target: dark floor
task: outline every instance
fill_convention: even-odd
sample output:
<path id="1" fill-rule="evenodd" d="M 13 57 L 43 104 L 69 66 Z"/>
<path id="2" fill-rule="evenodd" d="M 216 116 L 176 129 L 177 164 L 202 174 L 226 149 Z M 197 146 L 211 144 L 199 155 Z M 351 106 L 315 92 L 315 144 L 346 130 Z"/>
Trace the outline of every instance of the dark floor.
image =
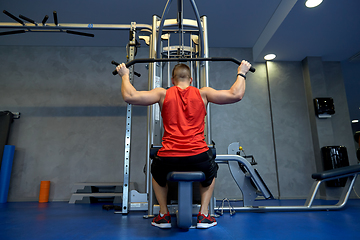
<path id="1" fill-rule="evenodd" d="M 143 219 L 144 212 L 132 212 L 125 216 L 113 213 L 113 210 L 107 211 L 102 209 L 102 204 L 70 204 L 62 202 L 42 203 L 10 203 L 0 204 L 0 239 L 5 240 L 22 239 L 20 240 L 43 239 L 104 239 L 108 240 L 115 239 L 162 239 L 166 238 L 173 239 L 278 239 L 294 240 L 299 239 L 312 239 L 316 240 L 327 239 L 360 239 L 360 200 L 349 200 L 345 209 L 338 211 L 285 212 L 251 213 L 239 212 L 232 216 L 227 213 L 217 219 L 219 225 L 209 229 L 191 229 L 186 232 L 179 230 L 176 226 L 176 218 L 172 218 L 172 229 L 161 229 L 151 226 L 151 219 Z M 295 202 L 295 206 L 303 203 Z"/>

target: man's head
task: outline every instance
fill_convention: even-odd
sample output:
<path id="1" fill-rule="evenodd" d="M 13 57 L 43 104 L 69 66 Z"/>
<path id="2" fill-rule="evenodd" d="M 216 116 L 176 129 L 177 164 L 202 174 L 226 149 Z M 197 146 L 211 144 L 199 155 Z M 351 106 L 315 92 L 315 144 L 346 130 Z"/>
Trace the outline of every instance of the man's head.
<path id="1" fill-rule="evenodd" d="M 185 64 L 180 63 L 180 64 L 175 65 L 172 72 L 172 82 L 175 86 L 176 85 L 181 82 L 183 83 L 187 83 L 190 85 L 192 81 L 190 68 Z"/>

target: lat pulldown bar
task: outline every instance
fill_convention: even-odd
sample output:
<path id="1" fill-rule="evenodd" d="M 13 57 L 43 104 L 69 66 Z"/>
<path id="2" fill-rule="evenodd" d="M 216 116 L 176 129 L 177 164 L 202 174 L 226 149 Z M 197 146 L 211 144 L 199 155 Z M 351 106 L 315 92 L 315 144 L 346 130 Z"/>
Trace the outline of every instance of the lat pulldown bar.
<path id="1" fill-rule="evenodd" d="M 212 57 L 210 58 L 173 58 L 155 59 L 151 58 L 139 59 L 135 59 L 131 61 L 130 61 L 125 64 L 127 68 L 137 63 L 145 63 L 164 62 L 174 62 L 203 61 L 230 61 L 240 65 L 241 63 L 242 62 L 235 58 L 223 57 Z M 249 71 L 254 73 L 257 70 L 253 67 L 251 67 Z M 117 62 L 113 61 L 111 63 L 116 66 L 119 65 Z M 117 71 L 115 69 L 112 73 L 113 75 L 117 75 Z"/>

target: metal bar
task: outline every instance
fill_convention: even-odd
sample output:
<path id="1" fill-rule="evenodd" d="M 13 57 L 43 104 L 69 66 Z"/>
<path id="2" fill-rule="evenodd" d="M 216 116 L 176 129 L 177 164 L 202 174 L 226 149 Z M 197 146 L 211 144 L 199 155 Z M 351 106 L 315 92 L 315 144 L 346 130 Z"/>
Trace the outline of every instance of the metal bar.
<path id="1" fill-rule="evenodd" d="M 308 197 L 305 203 L 305 206 L 310 207 L 311 207 L 316 196 L 319 188 L 322 182 L 323 181 L 318 181 L 314 182 L 311 189 Z"/>
<path id="2" fill-rule="evenodd" d="M 24 25 L 18 24 L 20 23 L 2 22 L 4 23 L 0 23 L 0 28 L 7 28 L 34 29 L 54 29 L 63 30 L 67 29 L 80 30 L 88 29 L 93 30 L 130 30 L 132 25 L 128 24 L 90 24 L 64 23 L 57 25 L 53 23 L 49 23 L 43 26 L 36 26 L 30 23 L 24 23 Z M 145 24 L 137 24 L 137 30 L 147 29 L 148 30 L 152 30 L 152 29 L 151 25 Z"/>
<path id="3" fill-rule="evenodd" d="M 66 33 L 71 34 L 83 36 L 90 37 L 94 37 L 94 34 L 79 32 L 70 30 L 66 30 Z"/>
<path id="4" fill-rule="evenodd" d="M 24 33 L 27 31 L 23 30 L 14 30 L 16 31 L 12 31 L 0 32 L 0 36 L 8 35 L 17 34 Z"/>
<path id="5" fill-rule="evenodd" d="M 231 207 L 231 210 L 234 210 L 238 212 L 280 212 L 284 211 L 285 212 L 308 211 L 312 211 L 339 210 L 343 208 L 343 206 L 329 205 L 319 205 L 310 207 L 302 206 L 263 206 L 243 207 Z M 223 210 L 230 211 L 230 207 L 224 207 Z"/>
<path id="6" fill-rule="evenodd" d="M 161 46 L 161 40 L 162 30 L 164 26 L 165 18 L 170 8 L 170 3 L 171 5 L 172 0 L 168 0 L 165 6 L 161 19 L 159 27 L 159 30 L 157 34 L 156 49 L 157 49 L 156 54 L 156 58 L 160 58 L 161 56 L 161 50 L 160 52 Z"/>
<path id="7" fill-rule="evenodd" d="M 128 67 L 134 64 L 139 63 L 145 63 L 164 62 L 184 62 L 203 61 L 230 61 L 239 65 L 242 63 L 238 59 L 230 57 L 211 57 L 209 58 L 159 58 L 135 59 L 126 63 L 126 67 Z M 251 67 L 250 70 L 251 72 L 255 72 L 255 68 Z"/>
<path id="8" fill-rule="evenodd" d="M 54 22 L 56 26 L 58 26 L 58 22 L 57 13 L 55 10 L 53 13 Z"/>
<path id="9" fill-rule="evenodd" d="M 129 196 L 130 190 L 129 186 L 130 182 L 130 153 L 131 147 L 130 149 L 131 141 L 131 130 L 132 118 L 131 120 L 132 114 L 132 106 L 131 104 L 127 104 L 126 119 L 126 125 L 125 142 L 124 165 L 124 174 L 123 189 L 122 210 L 122 214 L 128 214 L 129 210 Z M 128 60 L 133 60 L 135 56 L 135 43 L 136 23 L 132 21 L 131 26 L 131 33 L 129 34 L 133 34 L 133 38 L 131 39 L 130 44 L 128 56 Z M 134 75 L 134 71 L 133 67 L 129 67 L 130 73 L 130 83 L 134 82 L 133 81 Z"/>
<path id="10" fill-rule="evenodd" d="M 271 197 L 271 193 L 268 192 L 267 188 L 262 181 L 258 176 L 255 171 L 254 169 L 248 161 L 244 158 L 238 155 L 216 155 L 216 162 L 218 162 L 218 160 L 223 161 L 236 161 L 242 164 L 250 174 L 255 183 L 257 187 L 263 194 L 265 198 L 267 198 Z"/>
<path id="11" fill-rule="evenodd" d="M 201 41 L 200 48 L 200 54 L 199 52 L 200 57 L 208 58 L 209 56 L 208 42 L 207 29 L 207 19 L 204 15 L 201 19 L 203 25 L 202 27 L 200 22 L 199 27 L 199 40 Z M 211 127 L 211 123 L 210 119 L 211 113 L 210 109 L 210 105 L 209 103 L 206 107 L 207 114 L 205 118 L 205 131 L 204 133 L 205 139 L 208 145 L 212 145 Z M 202 63 L 200 62 L 198 66 L 202 68 L 201 73 L 201 85 L 203 86 L 199 86 L 199 88 L 204 87 L 209 87 L 209 63 L 210 62 L 206 61 Z M 209 204 L 210 211 L 210 215 L 214 216 L 215 214 L 214 210 L 215 204 L 213 200 L 214 199 L 214 192 L 213 194 Z"/>
<path id="12" fill-rule="evenodd" d="M 49 17 L 47 14 L 43 19 L 42 22 L 42 23 L 44 27 Z"/>
<path id="13" fill-rule="evenodd" d="M 202 41 L 203 39 L 204 44 L 202 45 L 204 48 L 203 50 L 204 58 L 208 58 L 209 56 L 208 42 L 207 35 L 207 20 L 206 16 L 203 16 L 202 19 L 204 27 L 203 26 L 204 35 Z M 210 109 L 210 105 L 209 103 L 207 107 L 206 124 L 206 136 L 207 144 L 210 145 L 212 144 L 211 129 L 210 115 L 211 115 Z M 201 87 L 209 87 L 209 66 L 208 61 L 203 62 L 203 66 L 199 65 L 202 69 L 202 76 L 203 82 Z"/>
<path id="14" fill-rule="evenodd" d="M 190 2 L 194 11 L 194 12 L 198 26 L 199 32 L 199 43 L 200 47 L 199 56 L 201 57 L 205 57 L 204 46 L 204 39 L 203 28 L 201 24 L 201 21 L 199 13 L 196 5 L 194 0 L 190 0 Z"/>
<path id="15" fill-rule="evenodd" d="M 154 198 L 152 186 L 152 176 L 150 173 L 150 166 L 151 162 L 150 157 L 150 153 L 147 156 L 147 182 L 148 204 L 148 214 L 144 218 L 154 217 Z M 153 124 L 154 120 L 154 116 L 153 114 L 154 110 L 154 106 L 152 105 L 148 107 L 148 132 L 147 151 L 150 151 L 150 147 L 154 142 L 153 134 L 154 136 L 154 126 Z M 155 15 L 153 15 L 152 24 L 152 32 L 150 42 L 150 46 L 149 57 L 152 58 L 156 56 L 156 43 L 157 35 L 156 28 L 159 18 Z M 149 63 L 149 76 L 148 80 L 149 86 L 148 85 L 149 90 L 153 89 L 156 70 L 156 67 L 154 63 Z"/>
<path id="16" fill-rule="evenodd" d="M 171 76 L 172 78 L 171 73 L 171 65 L 169 61 L 167 64 L 167 73 L 168 71 L 167 78 L 167 87 L 171 87 Z M 168 32 L 168 58 L 170 58 L 170 36 L 171 36 Z"/>
<path id="17" fill-rule="evenodd" d="M 347 180 L 346 184 L 340 197 L 339 201 L 336 205 L 340 207 L 344 207 L 350 195 L 351 191 L 353 188 L 355 182 L 357 178 L 358 174 L 354 174 L 353 176 L 349 176 Z M 347 189 L 347 191 L 344 190 Z"/>
<path id="18" fill-rule="evenodd" d="M 21 20 L 15 16 L 5 10 L 3 10 L 3 13 L 7 15 L 8 16 L 22 25 L 26 24 Z"/>
<path id="19" fill-rule="evenodd" d="M 311 190 L 308 198 L 303 206 L 257 206 L 235 207 L 225 207 L 221 209 L 229 211 L 232 210 L 250 212 L 258 212 L 281 211 L 310 211 L 333 210 L 339 210 L 345 207 L 349 197 L 352 189 L 357 178 L 358 172 L 348 178 L 346 185 L 343 190 L 338 202 L 334 205 L 313 205 L 313 201 L 316 195 L 318 190 L 321 183 L 325 182 L 325 180 L 317 181 L 313 184 L 312 190 Z"/>
<path id="20" fill-rule="evenodd" d="M 35 21 L 31 19 L 26 17 L 27 16 L 19 15 L 19 19 L 20 18 L 33 24 L 37 26 L 38 25 Z"/>

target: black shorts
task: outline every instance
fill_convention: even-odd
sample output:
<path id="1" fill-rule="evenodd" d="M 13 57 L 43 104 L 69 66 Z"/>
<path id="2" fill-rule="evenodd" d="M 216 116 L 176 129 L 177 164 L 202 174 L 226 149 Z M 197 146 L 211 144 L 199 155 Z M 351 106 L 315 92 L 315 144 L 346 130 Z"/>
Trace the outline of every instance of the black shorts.
<path id="1" fill-rule="evenodd" d="M 160 157 L 155 154 L 151 167 L 151 171 L 152 175 L 155 180 L 160 186 L 165 187 L 167 182 L 167 176 L 169 172 L 176 171 L 200 171 L 204 172 L 206 179 L 200 184 L 204 187 L 208 186 L 212 183 L 214 176 L 216 179 L 217 175 L 218 166 L 213 157 L 212 151 L 210 149 L 203 153 L 194 156 L 184 157 Z"/>

